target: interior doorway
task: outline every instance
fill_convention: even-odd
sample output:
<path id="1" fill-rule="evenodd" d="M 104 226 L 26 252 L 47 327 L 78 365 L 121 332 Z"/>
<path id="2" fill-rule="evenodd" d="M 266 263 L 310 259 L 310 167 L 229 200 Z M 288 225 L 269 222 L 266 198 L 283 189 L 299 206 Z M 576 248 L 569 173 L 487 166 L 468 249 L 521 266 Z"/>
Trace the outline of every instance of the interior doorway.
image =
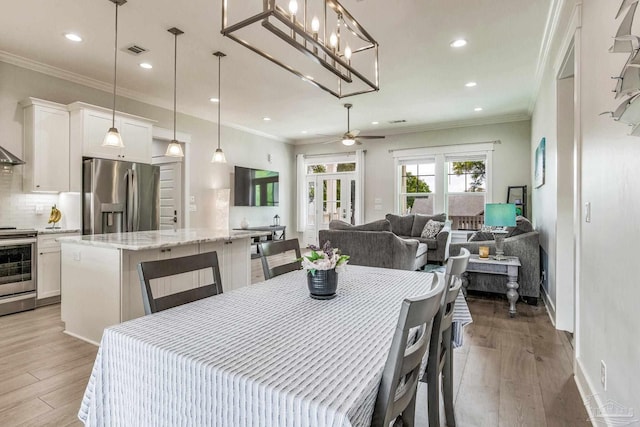
<path id="1" fill-rule="evenodd" d="M 152 150 L 152 164 L 160 166 L 160 198 L 159 202 L 160 208 L 160 214 L 159 229 L 163 230 L 188 227 L 188 222 L 184 215 L 185 211 L 185 195 L 187 192 L 185 174 L 185 161 L 188 154 L 186 143 L 181 143 L 185 157 L 183 158 L 169 157 L 164 155 L 169 141 L 162 137 L 154 136 Z"/>
<path id="2" fill-rule="evenodd" d="M 566 52 L 564 60 L 558 74 L 556 83 L 557 107 L 557 191 L 556 199 L 557 209 L 555 260 L 555 314 L 556 328 L 573 333 L 575 329 L 576 279 L 575 267 L 576 263 L 576 236 L 578 232 L 575 221 L 576 197 L 579 197 L 579 182 L 576 178 L 576 164 L 578 160 L 576 154 L 575 115 L 575 45 L 571 43 Z"/>

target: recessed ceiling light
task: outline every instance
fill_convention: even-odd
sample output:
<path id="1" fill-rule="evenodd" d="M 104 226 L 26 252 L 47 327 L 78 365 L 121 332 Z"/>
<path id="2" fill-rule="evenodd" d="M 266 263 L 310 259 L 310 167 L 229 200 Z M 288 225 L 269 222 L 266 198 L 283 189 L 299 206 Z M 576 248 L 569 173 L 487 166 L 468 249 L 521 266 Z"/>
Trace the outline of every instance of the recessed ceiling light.
<path id="1" fill-rule="evenodd" d="M 151 69 L 154 67 L 149 63 L 140 63 L 139 66 L 144 69 Z"/>
<path id="2" fill-rule="evenodd" d="M 271 121 L 271 118 L 267 117 L 263 117 L 263 121 Z"/>
<path id="3" fill-rule="evenodd" d="M 213 97 L 208 100 L 213 103 L 218 103 L 219 101 L 219 99 L 214 97 Z"/>
<path id="4" fill-rule="evenodd" d="M 468 82 L 464 85 L 467 87 L 473 87 L 477 86 L 477 83 L 472 81 L 470 82 Z"/>
<path id="5" fill-rule="evenodd" d="M 303 134 L 307 134 L 307 132 L 308 131 L 304 130 L 300 132 Z"/>
<path id="6" fill-rule="evenodd" d="M 481 107 L 477 107 L 473 109 L 475 110 L 473 111 L 478 112 L 483 111 L 483 108 Z"/>
<path id="7" fill-rule="evenodd" d="M 464 39 L 457 39 L 453 41 L 450 44 L 451 47 L 457 48 L 465 46 L 467 43 L 468 42 Z"/>
<path id="8" fill-rule="evenodd" d="M 374 121 L 370 123 L 373 125 L 377 125 L 380 123 L 378 121 Z"/>
<path id="9" fill-rule="evenodd" d="M 64 36 L 69 40 L 75 42 L 80 42 L 83 40 L 82 37 L 74 33 L 65 33 Z"/>

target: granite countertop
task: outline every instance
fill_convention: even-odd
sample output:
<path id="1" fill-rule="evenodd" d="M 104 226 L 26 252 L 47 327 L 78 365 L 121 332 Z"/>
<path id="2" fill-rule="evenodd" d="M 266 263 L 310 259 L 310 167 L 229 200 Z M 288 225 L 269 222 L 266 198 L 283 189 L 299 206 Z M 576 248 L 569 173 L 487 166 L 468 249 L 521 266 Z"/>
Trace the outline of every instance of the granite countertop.
<path id="1" fill-rule="evenodd" d="M 54 229 L 48 228 L 36 228 L 37 233 L 41 235 L 44 234 L 51 234 L 72 233 L 79 233 L 82 231 L 79 229 L 68 229 L 58 228 Z"/>
<path id="2" fill-rule="evenodd" d="M 246 231 L 203 229 L 179 229 L 175 231 L 171 230 L 161 230 L 134 232 L 76 236 L 68 237 L 61 237 L 56 240 L 62 243 L 69 243 L 117 249 L 132 250 L 143 250 L 177 246 L 190 244 L 239 239 L 259 235 L 269 236 L 270 232 L 258 233 L 254 231 Z"/>

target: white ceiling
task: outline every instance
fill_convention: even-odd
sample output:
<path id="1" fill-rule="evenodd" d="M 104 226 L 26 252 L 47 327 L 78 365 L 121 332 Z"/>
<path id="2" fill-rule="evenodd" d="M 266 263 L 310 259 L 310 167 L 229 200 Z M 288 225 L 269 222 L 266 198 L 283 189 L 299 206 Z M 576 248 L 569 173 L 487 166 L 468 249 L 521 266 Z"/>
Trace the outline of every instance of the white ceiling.
<path id="1" fill-rule="evenodd" d="M 211 53 L 219 49 L 228 55 L 222 61 L 222 123 L 289 140 L 317 139 L 319 134 L 340 134 L 346 130 L 345 102 L 352 103 L 351 128 L 362 130 L 363 134 L 390 134 L 463 123 L 492 122 L 528 116 L 536 85 L 536 71 L 551 0 L 482 0 L 462 1 L 440 0 L 343 0 L 342 4 L 379 43 L 380 91 L 340 100 L 302 80 L 220 34 L 221 24 L 221 0 L 129 0 L 119 11 L 119 48 L 135 43 L 150 50 L 138 57 L 119 51 L 118 86 L 122 94 L 172 109 L 173 83 L 173 37 L 166 29 L 176 26 L 186 33 L 178 38 L 178 111 L 215 121 L 217 109 L 209 100 L 217 91 L 217 60 Z M 107 0 L 20 0 L 5 4 L 0 19 L 0 51 L 90 78 L 93 85 L 108 87 L 112 80 L 114 4 Z M 453 49 L 448 44 L 459 36 L 469 40 L 467 47 Z M 76 32 L 85 39 L 80 43 L 69 42 L 62 36 L 66 32 Z M 143 70 L 137 63 L 152 62 L 153 70 Z M 463 86 L 467 81 L 477 81 L 475 89 Z M 391 125 L 388 121 L 404 119 L 407 123 Z M 230 9 L 241 0 L 228 0 Z M 270 116 L 273 121 L 263 122 L 263 116 Z M 473 112 L 478 105 L 483 112 Z"/>

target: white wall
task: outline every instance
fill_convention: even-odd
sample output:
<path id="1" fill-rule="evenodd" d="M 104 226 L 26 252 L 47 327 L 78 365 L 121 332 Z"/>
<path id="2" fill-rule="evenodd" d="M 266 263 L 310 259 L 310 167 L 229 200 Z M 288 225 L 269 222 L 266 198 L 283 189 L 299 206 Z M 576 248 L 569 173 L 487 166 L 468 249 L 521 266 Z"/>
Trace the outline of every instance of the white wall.
<path id="1" fill-rule="evenodd" d="M 276 208 L 231 208 L 230 227 L 237 227 L 244 216 L 252 225 L 271 224 L 273 216 L 277 213 L 282 217 L 282 224 L 293 226 L 292 206 L 294 171 L 292 149 L 290 145 L 223 126 L 221 132 L 222 148 L 226 154 L 228 165 L 215 165 L 210 162 L 217 140 L 217 127 L 215 123 L 178 113 L 178 131 L 190 134 L 192 142 L 189 146 L 190 158 L 190 194 L 196 197 L 197 212 L 188 212 L 191 227 L 209 227 L 214 225 L 213 193 L 215 189 L 232 187 L 233 166 L 237 165 L 274 170 L 280 172 L 280 206 Z M 0 62 L 0 145 L 22 158 L 22 130 L 23 116 L 19 101 L 30 96 L 64 104 L 78 101 L 109 108 L 112 101 L 109 93 L 26 69 Z M 43 215 L 36 216 L 34 206 L 42 203 L 49 207 L 59 197 L 54 195 L 21 194 L 21 167 L 17 166 L 12 177 L 0 179 L 0 224 L 8 224 L 26 227 L 38 227 L 46 225 L 47 211 L 43 225 Z M 172 111 L 129 99 L 118 97 L 117 110 L 155 120 L 158 126 L 169 129 L 173 126 Z M 66 203 L 71 197 L 61 201 L 72 210 L 77 203 Z M 267 162 L 267 153 L 272 155 L 272 163 Z"/>
<path id="2" fill-rule="evenodd" d="M 578 67 L 576 71 L 577 91 L 579 106 L 577 118 L 581 124 L 577 136 L 581 154 L 579 163 L 582 207 L 587 202 L 591 203 L 591 223 L 584 222 L 584 209 L 579 213 L 581 220 L 578 237 L 578 274 L 575 335 L 576 379 L 585 399 L 594 394 L 599 405 L 611 400 L 634 411 L 637 419 L 640 410 L 640 337 L 637 326 L 637 308 L 640 295 L 636 265 L 640 226 L 637 213 L 640 209 L 640 193 L 637 188 L 640 177 L 640 138 L 628 136 L 628 127 L 599 113 L 614 109 L 623 100 L 615 100 L 611 91 L 615 84 L 610 77 L 618 75 L 629 55 L 607 53 L 620 21 L 613 20 L 621 1 L 582 0 L 581 26 L 576 37 Z M 556 84 L 550 73 L 545 79 L 532 120 L 532 153 L 541 135 L 554 135 L 557 129 L 555 92 Z M 554 219 L 547 215 L 561 205 L 549 193 L 534 194 L 535 219 L 538 227 L 548 232 L 545 244 L 555 245 L 562 235 L 553 236 L 550 223 L 561 219 L 557 211 Z M 600 383 L 600 363 L 602 359 L 607 365 L 607 390 Z M 549 188 L 548 193 L 563 191 L 557 176 L 555 189 Z M 566 10 L 570 13 L 573 2 L 568 1 Z M 558 281 L 557 290 L 566 284 Z M 563 37 L 566 31 L 561 31 L 558 37 Z M 640 26 L 633 31 L 639 35 Z"/>
<path id="3" fill-rule="evenodd" d="M 373 221 L 382 218 L 386 214 L 395 210 L 394 190 L 394 161 L 389 149 L 397 149 L 484 142 L 500 140 L 502 144 L 496 144 L 493 156 L 493 183 L 492 196 L 494 202 L 505 202 L 507 197 L 507 186 L 527 185 L 531 189 L 531 176 L 529 159 L 530 121 L 517 121 L 519 122 L 464 127 L 390 136 L 383 140 L 365 142 L 362 147 L 366 150 L 365 161 L 365 222 Z M 296 146 L 295 153 L 319 154 L 350 151 L 354 150 L 337 143 L 329 145 L 315 144 Z M 375 210 L 374 204 L 375 199 L 381 199 L 381 210 Z"/>

